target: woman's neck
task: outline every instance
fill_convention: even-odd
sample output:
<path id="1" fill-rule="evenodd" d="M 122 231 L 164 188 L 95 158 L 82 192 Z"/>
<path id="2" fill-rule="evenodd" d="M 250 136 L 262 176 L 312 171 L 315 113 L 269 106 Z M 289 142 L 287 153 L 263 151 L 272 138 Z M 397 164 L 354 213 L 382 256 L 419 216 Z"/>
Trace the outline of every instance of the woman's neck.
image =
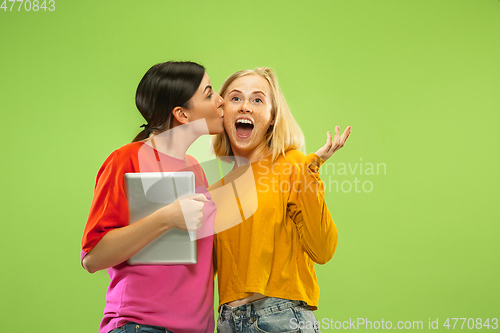
<path id="1" fill-rule="evenodd" d="M 264 144 L 254 148 L 255 149 L 247 150 L 239 150 L 232 147 L 232 150 L 235 157 L 242 157 L 244 160 L 239 159 L 238 166 L 240 166 L 248 163 L 252 163 L 260 160 L 264 158 L 271 153 L 270 149 Z M 245 161 L 246 163 L 242 162 Z"/>
<path id="2" fill-rule="evenodd" d="M 201 122 L 197 120 L 189 123 L 177 126 L 158 134 L 154 134 L 144 141 L 158 151 L 166 155 L 179 159 L 184 159 L 188 149 L 193 143 L 197 139 L 202 135 L 209 134 L 205 120 Z"/>

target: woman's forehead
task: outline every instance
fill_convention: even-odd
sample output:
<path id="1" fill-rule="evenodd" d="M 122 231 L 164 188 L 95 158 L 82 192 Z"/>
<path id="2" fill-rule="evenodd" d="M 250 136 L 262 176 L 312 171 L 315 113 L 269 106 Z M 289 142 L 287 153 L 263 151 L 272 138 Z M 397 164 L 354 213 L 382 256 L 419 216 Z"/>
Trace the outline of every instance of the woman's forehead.
<path id="1" fill-rule="evenodd" d="M 207 73 L 205 71 L 204 77 L 203 77 L 201 82 L 198 88 L 197 92 L 200 93 L 204 93 L 204 92 L 207 88 L 207 86 L 211 87 L 210 79 Z"/>
<path id="2" fill-rule="evenodd" d="M 262 91 L 267 96 L 270 92 L 270 86 L 267 80 L 263 77 L 259 75 L 255 74 L 249 74 L 236 79 L 230 84 L 228 88 L 228 93 L 235 89 L 245 93 L 252 93 L 256 91 Z"/>

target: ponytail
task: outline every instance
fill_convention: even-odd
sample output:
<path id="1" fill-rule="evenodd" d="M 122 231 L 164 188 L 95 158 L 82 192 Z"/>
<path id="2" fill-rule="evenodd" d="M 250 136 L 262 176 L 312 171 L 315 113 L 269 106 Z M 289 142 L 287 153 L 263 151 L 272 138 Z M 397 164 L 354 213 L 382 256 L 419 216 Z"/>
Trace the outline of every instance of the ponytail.
<path id="1" fill-rule="evenodd" d="M 136 136 L 133 140 L 132 142 L 134 142 L 141 141 L 149 137 L 152 131 L 148 124 L 144 124 L 139 127 L 143 128 L 141 127 L 145 128 L 138 134 Z"/>

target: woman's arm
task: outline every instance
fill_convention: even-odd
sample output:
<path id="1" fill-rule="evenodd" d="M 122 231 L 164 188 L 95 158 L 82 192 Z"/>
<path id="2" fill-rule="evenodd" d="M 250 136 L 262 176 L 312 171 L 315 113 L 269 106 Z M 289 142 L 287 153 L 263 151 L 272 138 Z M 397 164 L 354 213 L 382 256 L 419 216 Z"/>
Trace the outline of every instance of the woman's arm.
<path id="1" fill-rule="evenodd" d="M 319 264 L 324 264 L 332 258 L 336 249 L 338 236 L 337 229 L 324 200 L 324 185 L 319 176 L 318 170 L 323 161 L 316 155 L 312 153 L 305 157 L 304 163 L 297 165 L 296 171 L 291 179 L 291 184 L 300 184 L 300 186 L 294 185 L 289 197 L 288 206 L 292 220 L 294 221 L 304 250 L 313 261 Z"/>
<path id="2" fill-rule="evenodd" d="M 289 207 L 292 218 L 296 224 L 301 242 L 306 252 L 312 260 L 319 264 L 323 264 L 329 261 L 333 256 L 336 249 L 338 237 L 337 229 L 325 202 L 324 197 L 324 184 L 320 178 L 318 170 L 322 164 L 338 150 L 343 147 L 351 131 L 351 127 L 349 125 L 340 137 L 339 128 L 337 125 L 333 141 L 330 132 L 327 133 L 327 143 L 314 154 L 310 154 L 305 158 L 305 162 L 298 167 L 299 171 L 293 176 L 292 184 L 299 181 L 300 187 L 290 195 Z"/>
<path id="3" fill-rule="evenodd" d="M 117 265 L 127 260 L 138 252 L 152 241 L 170 229 L 175 228 L 183 230 L 199 230 L 203 214 L 203 202 L 208 201 L 202 193 L 198 195 L 182 198 L 158 210 L 145 218 L 130 225 L 110 230 L 84 258 L 82 262 L 84 268 L 91 273 Z"/>

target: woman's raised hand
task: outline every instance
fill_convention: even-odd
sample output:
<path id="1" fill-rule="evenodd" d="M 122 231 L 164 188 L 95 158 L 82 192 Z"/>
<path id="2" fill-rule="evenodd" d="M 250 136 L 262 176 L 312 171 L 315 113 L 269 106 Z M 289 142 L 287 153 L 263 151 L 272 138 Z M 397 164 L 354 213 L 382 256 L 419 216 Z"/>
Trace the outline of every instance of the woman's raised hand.
<path id="1" fill-rule="evenodd" d="M 327 133 L 327 139 L 326 144 L 315 153 L 325 161 L 328 159 L 338 150 L 343 147 L 351 132 L 351 126 L 347 127 L 340 137 L 340 133 L 339 126 L 335 126 L 335 133 L 333 141 L 329 130 Z"/>

